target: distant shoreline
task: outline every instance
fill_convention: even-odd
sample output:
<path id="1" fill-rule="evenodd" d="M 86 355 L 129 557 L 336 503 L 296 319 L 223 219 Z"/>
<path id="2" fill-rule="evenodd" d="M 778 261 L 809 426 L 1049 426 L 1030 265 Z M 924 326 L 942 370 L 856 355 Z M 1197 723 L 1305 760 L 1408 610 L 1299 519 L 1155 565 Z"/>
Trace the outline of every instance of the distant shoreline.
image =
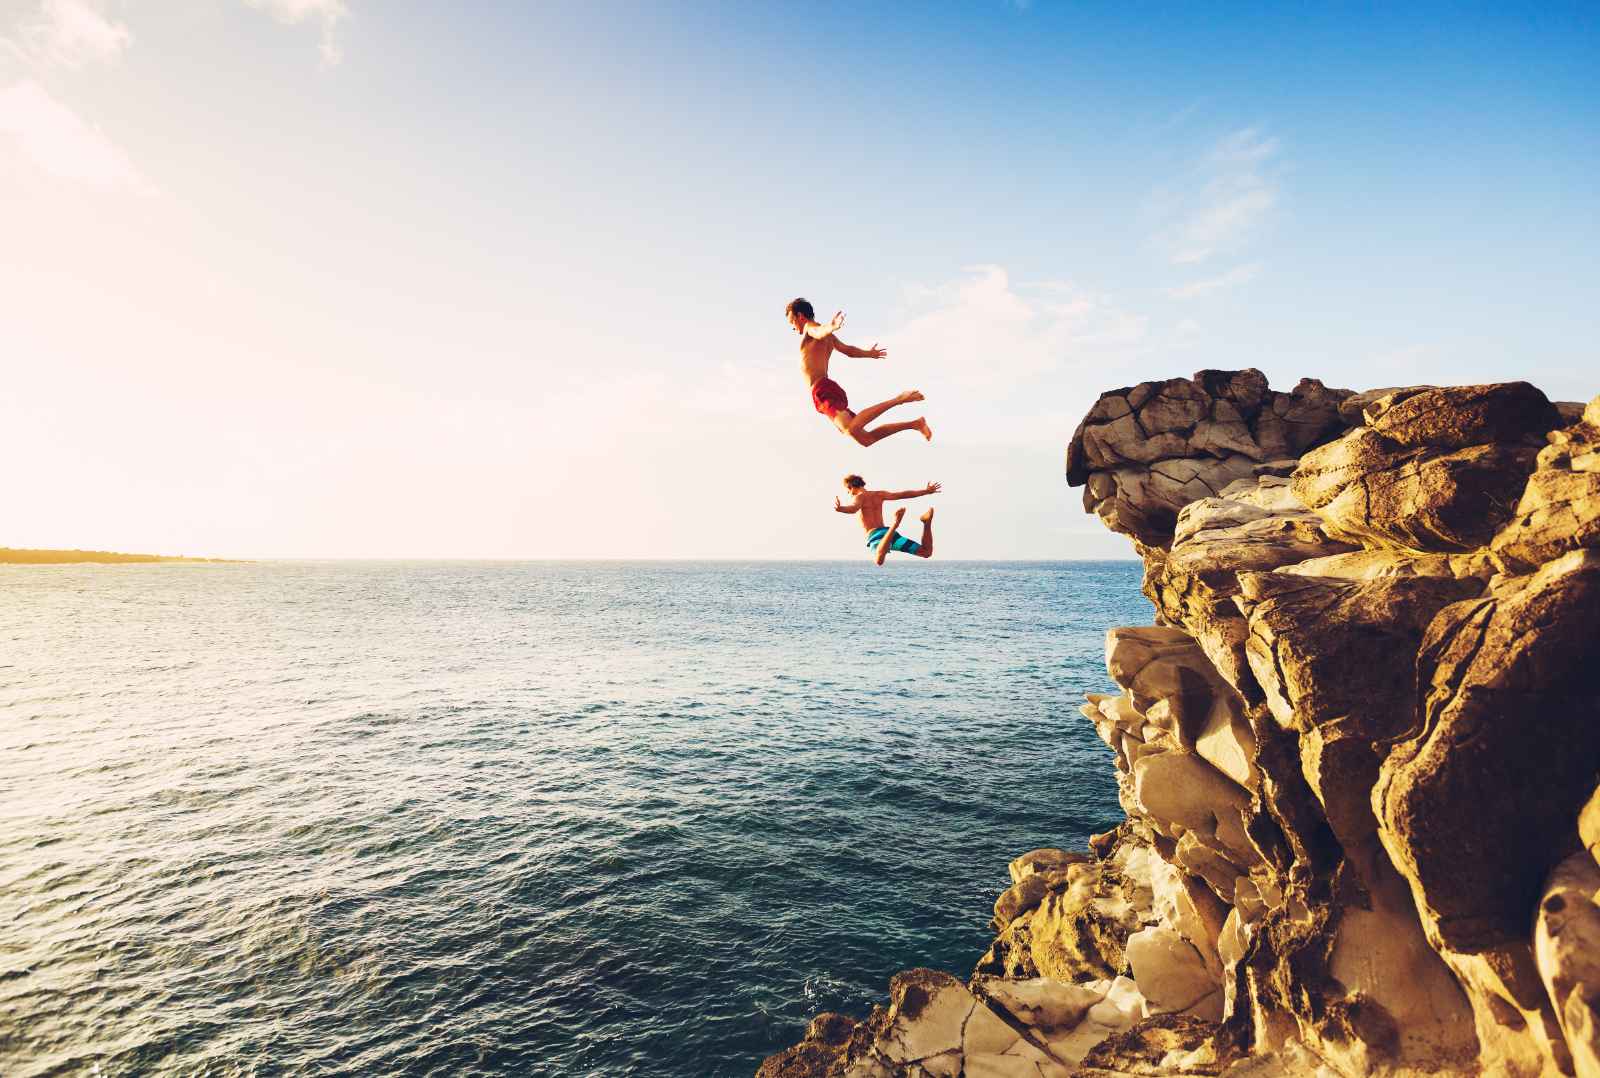
<path id="1" fill-rule="evenodd" d="M 57 550 L 8 548 L 0 547 L 0 564 L 33 565 L 56 564 L 116 564 L 139 563 L 226 563 L 229 559 L 125 553 L 91 550 Z"/>

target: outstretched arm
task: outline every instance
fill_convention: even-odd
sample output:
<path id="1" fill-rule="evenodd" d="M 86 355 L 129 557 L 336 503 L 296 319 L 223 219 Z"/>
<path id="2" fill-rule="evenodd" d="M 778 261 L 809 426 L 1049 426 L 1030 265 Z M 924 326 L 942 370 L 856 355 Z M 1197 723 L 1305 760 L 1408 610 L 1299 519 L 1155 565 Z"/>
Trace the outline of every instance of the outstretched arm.
<path id="1" fill-rule="evenodd" d="M 869 349 L 862 349 L 835 340 L 835 350 L 849 357 L 862 358 L 884 358 L 887 354 L 887 350 L 882 348 L 876 343 Z"/>
<path id="2" fill-rule="evenodd" d="M 942 484 L 931 482 L 925 487 L 920 489 L 885 493 L 885 500 L 903 500 L 938 493 L 942 488 Z"/>
<path id="3" fill-rule="evenodd" d="M 853 514 L 859 511 L 859 501 L 846 505 L 842 503 L 840 499 L 836 496 L 834 508 L 836 512 Z"/>
<path id="4" fill-rule="evenodd" d="M 838 311 L 830 322 L 825 324 L 816 322 L 812 322 L 806 325 L 804 332 L 808 336 L 819 340 L 824 339 L 837 331 L 844 324 L 844 315 L 843 311 Z"/>

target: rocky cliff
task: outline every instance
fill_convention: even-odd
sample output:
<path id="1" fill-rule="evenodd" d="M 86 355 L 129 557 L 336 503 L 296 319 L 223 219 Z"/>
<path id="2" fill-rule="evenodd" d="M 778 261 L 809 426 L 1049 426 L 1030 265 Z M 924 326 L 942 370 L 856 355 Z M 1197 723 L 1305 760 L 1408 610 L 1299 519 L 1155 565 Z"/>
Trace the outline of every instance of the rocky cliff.
<path id="1" fill-rule="evenodd" d="M 1106 525 L 1134 541 L 1157 624 L 1109 630 L 1106 665 L 1120 693 L 1091 696 L 1081 711 L 1113 752 L 1126 821 L 1081 852 L 1038 849 L 1011 862 L 1012 885 L 994 905 L 995 942 L 968 979 L 920 969 L 893 978 L 888 1002 L 863 1021 L 823 1014 L 799 1044 L 765 1061 L 761 1078 L 906 1075 L 981 1078 L 1136 1075 L 1600 1075 L 1600 404 L 1553 403 L 1527 383 L 1347 391 L 1306 379 L 1289 392 L 1272 391 L 1258 370 L 1148 383 L 1103 394 L 1071 439 L 1066 476 Z"/>

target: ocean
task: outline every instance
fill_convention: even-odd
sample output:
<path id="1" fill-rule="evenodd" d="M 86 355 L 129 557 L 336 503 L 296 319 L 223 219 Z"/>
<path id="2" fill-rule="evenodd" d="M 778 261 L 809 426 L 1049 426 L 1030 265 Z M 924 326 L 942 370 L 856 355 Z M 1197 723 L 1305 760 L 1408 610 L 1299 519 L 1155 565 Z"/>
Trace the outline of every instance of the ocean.
<path id="1" fill-rule="evenodd" d="M 1109 626 L 1150 623 L 1137 563 L 892 562 L 880 571 L 865 563 L 287 563 L 0 567 L 0 1075 L 49 1075 L 748 1075 L 823 1008 L 863 1015 L 899 969 L 930 965 L 966 975 L 988 944 L 987 917 L 1013 856 L 1042 845 L 1073 847 L 1121 819 L 1109 754 L 1076 710 L 1085 691 L 1107 691 L 1102 636 Z"/>

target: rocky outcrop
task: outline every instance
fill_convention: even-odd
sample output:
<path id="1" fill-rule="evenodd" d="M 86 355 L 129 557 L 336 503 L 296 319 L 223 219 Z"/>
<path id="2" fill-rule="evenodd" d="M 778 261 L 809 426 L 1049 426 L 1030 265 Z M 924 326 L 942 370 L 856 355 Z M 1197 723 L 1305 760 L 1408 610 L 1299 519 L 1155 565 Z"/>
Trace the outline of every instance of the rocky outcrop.
<path id="1" fill-rule="evenodd" d="M 1255 475 L 1257 466 L 1270 461 L 1291 460 L 1349 424 L 1338 411 L 1350 391 L 1330 390 L 1317 380 L 1305 378 L 1289 394 L 1272 391 L 1260 370 L 1200 371 L 1193 378 L 1151 382 L 1103 394 L 1073 435 L 1067 454 L 1067 481 L 1085 487 L 1084 509 L 1099 515 L 1108 527 L 1150 545 L 1164 545 L 1171 535 L 1178 514 L 1188 503 L 1218 494 L 1234 480 Z"/>
<path id="2" fill-rule="evenodd" d="M 968 980 L 918 970 L 894 980 L 889 1004 L 864 1021 L 819 1017 L 803 1042 L 766 1062 L 762 1075 L 1512 1075 L 1600 1075 L 1600 404 L 1554 404 L 1527 383 L 1346 391 L 1309 380 L 1281 394 L 1253 369 L 1143 384 L 1102 395 L 1068 448 L 1068 482 L 1085 487 L 1085 507 L 1135 543 L 1158 624 L 1109 630 L 1105 658 L 1116 693 L 1090 694 L 1081 711 L 1108 748 L 1127 820 L 1080 852 L 1046 848 L 1017 858 L 993 914 L 994 943 Z"/>

